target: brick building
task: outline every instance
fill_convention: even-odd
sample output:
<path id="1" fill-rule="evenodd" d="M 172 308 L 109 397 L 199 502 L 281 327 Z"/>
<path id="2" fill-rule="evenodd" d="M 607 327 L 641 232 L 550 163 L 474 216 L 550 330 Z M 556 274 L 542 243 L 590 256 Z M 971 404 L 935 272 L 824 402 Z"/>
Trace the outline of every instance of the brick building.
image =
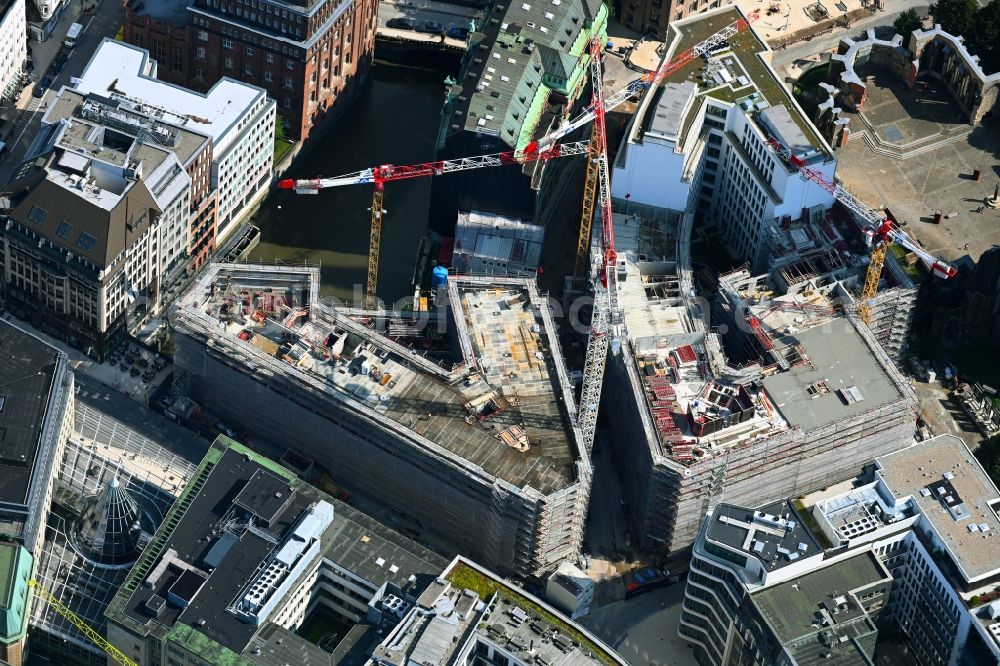
<path id="1" fill-rule="evenodd" d="M 377 20 L 377 0 L 305 0 L 286 2 L 278 0 L 133 0 L 125 4 L 124 34 L 127 42 L 148 49 L 159 64 L 159 78 L 203 92 L 225 76 L 263 87 L 276 102 L 289 136 L 305 139 L 336 117 L 362 87 L 372 61 Z"/>
<path id="2" fill-rule="evenodd" d="M 667 27 L 671 22 L 678 21 L 694 14 L 705 13 L 710 10 L 733 4 L 733 0 L 616 0 L 616 15 L 623 25 L 642 34 L 660 38 L 667 37 Z"/>

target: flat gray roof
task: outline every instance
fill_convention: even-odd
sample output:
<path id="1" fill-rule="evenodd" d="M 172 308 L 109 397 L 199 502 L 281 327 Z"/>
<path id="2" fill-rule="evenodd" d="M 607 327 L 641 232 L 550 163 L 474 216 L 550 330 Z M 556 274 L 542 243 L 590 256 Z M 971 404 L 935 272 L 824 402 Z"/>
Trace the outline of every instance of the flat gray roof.
<path id="1" fill-rule="evenodd" d="M 968 580 L 973 581 L 1000 571 L 1000 520 L 991 505 L 1000 503 L 1000 493 L 963 441 L 954 435 L 941 435 L 898 452 L 877 458 L 878 474 L 897 500 L 912 496 L 921 513 L 929 521 Z M 943 496 L 933 490 L 926 497 L 921 491 L 946 480 L 953 500 L 951 512 Z M 955 501 L 961 508 L 961 513 L 955 510 Z"/>
<path id="2" fill-rule="evenodd" d="M 0 501 L 16 504 L 25 504 L 42 432 L 60 351 L 38 338 L 5 321 L 0 321 L 0 392 Z"/>
<path id="3" fill-rule="evenodd" d="M 881 583 L 891 583 L 891 578 L 870 550 L 859 555 L 811 572 L 787 582 L 765 588 L 751 595 L 751 600 L 771 628 L 780 643 L 802 658 L 797 658 L 798 663 L 811 663 L 838 664 L 867 663 L 860 658 L 864 647 L 871 643 L 863 638 L 874 633 L 876 628 L 868 613 L 850 593 L 872 587 Z M 824 609 L 828 612 L 826 626 L 818 621 Z M 830 646 L 823 645 L 819 639 L 822 633 L 828 638 Z M 836 603 L 838 597 L 843 597 L 840 604 Z M 831 657 L 820 657 L 829 652 Z"/>
<path id="4" fill-rule="evenodd" d="M 763 384 L 775 406 L 790 425 L 808 431 L 902 399 L 904 395 L 849 320 L 844 317 L 838 317 L 818 326 L 792 334 L 787 334 L 775 340 L 775 346 L 800 345 L 810 362 L 763 378 Z M 855 386 L 863 398 L 848 405 L 837 391 Z M 813 396 L 808 387 L 825 380 L 830 392 Z"/>
<path id="5" fill-rule="evenodd" d="M 697 93 L 697 85 L 689 80 L 681 83 L 668 83 L 662 87 L 659 99 L 653 111 L 647 132 L 651 132 L 672 138 L 679 134 L 684 117 L 684 111 L 690 101 Z"/>
<path id="6" fill-rule="evenodd" d="M 807 138 L 784 105 L 777 104 L 761 111 L 759 115 L 773 131 L 779 141 L 792 150 L 792 154 L 799 155 L 812 151 L 812 147 Z"/>

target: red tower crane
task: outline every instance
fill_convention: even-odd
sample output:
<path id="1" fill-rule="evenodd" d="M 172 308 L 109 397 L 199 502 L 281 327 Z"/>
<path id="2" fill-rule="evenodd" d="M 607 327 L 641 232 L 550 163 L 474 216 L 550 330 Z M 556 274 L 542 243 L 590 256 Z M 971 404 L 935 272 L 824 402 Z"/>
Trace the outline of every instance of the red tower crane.
<path id="1" fill-rule="evenodd" d="M 927 252 L 905 232 L 897 227 L 884 213 L 868 207 L 837 183 L 830 180 L 821 172 L 808 166 L 806 162 L 794 155 L 790 149 L 772 137 L 768 139 L 769 146 L 800 174 L 804 180 L 814 182 L 831 194 L 862 221 L 862 230 L 865 235 L 866 245 L 873 248 L 864 286 L 862 290 L 858 307 L 858 316 L 867 324 L 871 323 L 871 314 L 870 304 L 877 292 L 886 253 L 892 241 L 919 257 L 933 274 L 946 279 L 956 276 L 957 270 L 949 264 Z"/>

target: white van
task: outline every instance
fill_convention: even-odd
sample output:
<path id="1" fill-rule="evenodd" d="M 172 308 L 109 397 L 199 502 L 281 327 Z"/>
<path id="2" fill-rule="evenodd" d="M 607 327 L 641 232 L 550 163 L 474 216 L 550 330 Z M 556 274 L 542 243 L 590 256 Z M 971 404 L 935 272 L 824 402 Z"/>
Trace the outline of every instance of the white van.
<path id="1" fill-rule="evenodd" d="M 64 40 L 64 46 L 69 49 L 71 49 L 75 47 L 82 32 L 83 28 L 82 24 L 78 23 L 73 23 L 70 27 Z"/>

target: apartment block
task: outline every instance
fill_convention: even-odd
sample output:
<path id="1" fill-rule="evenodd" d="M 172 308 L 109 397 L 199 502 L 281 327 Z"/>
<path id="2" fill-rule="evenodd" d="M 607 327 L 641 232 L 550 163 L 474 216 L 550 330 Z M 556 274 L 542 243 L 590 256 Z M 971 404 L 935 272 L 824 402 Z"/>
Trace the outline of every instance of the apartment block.
<path id="1" fill-rule="evenodd" d="M 0 6 L 0 103 L 8 104 L 16 98 L 26 77 L 25 70 L 27 55 L 25 0 L 5 0 Z"/>
<path id="2" fill-rule="evenodd" d="M 102 361 L 133 324 L 159 308 L 160 222 L 162 213 L 151 191 L 152 184 L 142 167 L 144 146 L 125 152 L 134 146 L 129 139 L 124 147 L 103 146 L 98 160 L 59 146 L 23 165 L 19 177 L 10 183 L 2 211 L 7 223 L 0 230 L 7 307 L 18 317 L 30 321 L 33 325 Z M 88 142 L 90 127 L 80 124 L 65 131 L 80 142 Z"/>
<path id="3" fill-rule="evenodd" d="M 449 78 L 438 134 L 438 158 L 452 158 L 503 151 L 519 151 L 573 114 L 589 82 L 589 44 L 595 38 L 606 42 L 608 8 L 598 0 L 570 0 L 508 3 L 495 0 L 488 3 L 483 19 L 479 20 L 456 76 Z M 543 175 L 566 168 L 556 163 L 535 162 L 524 167 L 470 171 L 434 182 L 434 206 L 442 210 L 481 211 L 545 225 L 535 209 L 544 207 L 537 199 L 550 196 L 551 182 L 540 188 Z"/>
<path id="4" fill-rule="evenodd" d="M 612 193 L 615 198 L 666 209 L 692 211 L 706 224 L 716 227 L 731 252 L 749 262 L 753 271 L 762 272 L 783 251 L 777 240 L 782 228 L 794 221 L 809 223 L 820 219 L 835 201 L 830 193 L 799 176 L 797 169 L 784 162 L 767 144 L 773 137 L 811 168 L 833 180 L 836 164 L 832 151 L 767 63 L 769 49 L 750 28 L 738 33 L 708 53 L 670 74 L 662 85 L 649 90 L 641 100 L 612 169 Z M 730 8 L 671 23 L 664 63 L 742 17 L 738 9 Z"/>
<path id="5" fill-rule="evenodd" d="M 781 500 L 750 508 L 721 503 L 706 517 L 694 548 L 681 619 L 680 636 L 693 646 L 700 663 L 871 663 L 885 640 L 904 641 L 910 656 L 918 662 L 963 666 L 1000 661 L 1000 603 L 981 600 L 1000 578 L 1000 557 L 991 543 L 1000 528 L 998 491 L 961 440 L 951 435 L 942 435 L 889 455 L 876 457 L 855 479 L 794 500 Z"/>
<path id="6" fill-rule="evenodd" d="M 533 281 L 515 278 L 450 278 L 428 321 L 390 320 L 384 332 L 373 330 L 367 320 L 319 303 L 318 268 L 218 264 L 211 267 L 176 304 L 171 317 L 177 334 L 176 367 L 188 375 L 194 398 L 225 418 L 267 438 L 285 443 L 328 469 L 336 482 L 355 496 L 369 497 L 396 513 L 411 532 L 449 554 L 465 553 L 495 570 L 521 577 L 553 570 L 562 560 L 579 555 L 592 475 L 589 459 L 582 453 L 574 399 L 551 314 Z"/>
<path id="7" fill-rule="evenodd" d="M 193 131 L 211 137 L 211 157 L 191 164 L 198 182 L 195 208 L 197 217 L 188 241 L 195 256 L 205 257 L 209 243 L 205 241 L 210 215 L 204 212 L 208 190 L 217 192 L 217 218 L 214 243 L 219 244 L 236 230 L 267 194 L 273 167 L 275 103 L 264 89 L 228 78 L 221 79 L 204 94 L 157 80 L 158 63 L 146 50 L 105 38 L 74 86 L 81 94 L 108 96 Z"/>
<path id="8" fill-rule="evenodd" d="M 160 663 L 168 666 L 232 664 L 331 663 L 331 650 L 349 651 L 359 642 L 370 643 L 382 628 L 379 617 L 396 618 L 413 605 L 446 564 L 444 559 L 300 480 L 294 473 L 221 436 L 208 452 L 107 609 L 109 641 L 138 663 Z M 345 629 L 334 644 L 311 642 L 299 632 L 315 613 L 334 616 Z"/>
<path id="9" fill-rule="evenodd" d="M 304 140 L 329 126 L 362 90 L 373 59 L 378 3 L 373 0 L 314 0 L 296 3 L 243 0 L 232 3 L 215 0 L 157 0 L 125 3 L 125 42 L 150 50 L 151 57 L 159 63 L 158 74 L 163 80 L 206 92 L 223 79 L 235 79 L 265 90 L 284 120 L 286 135 Z"/>
<path id="10" fill-rule="evenodd" d="M 41 553 L 52 499 L 55 471 L 73 424 L 74 383 L 65 354 L 9 321 L 0 321 L 0 352 L 5 360 L 0 366 L 0 512 L 0 618 L 0 659 L 15 666 L 20 666 L 25 650 L 25 640 L 28 624 L 28 579 Z"/>

